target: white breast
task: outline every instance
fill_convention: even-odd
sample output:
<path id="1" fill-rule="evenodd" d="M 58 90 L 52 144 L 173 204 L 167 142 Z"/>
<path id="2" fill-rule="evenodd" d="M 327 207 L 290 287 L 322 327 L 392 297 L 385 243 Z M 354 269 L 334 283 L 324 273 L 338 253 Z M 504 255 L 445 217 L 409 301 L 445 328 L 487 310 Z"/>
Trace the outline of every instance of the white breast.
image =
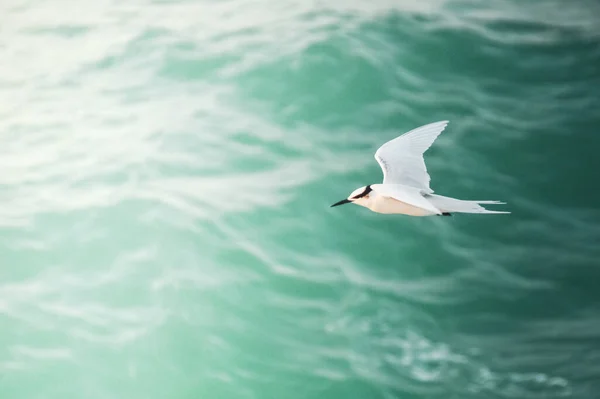
<path id="1" fill-rule="evenodd" d="M 435 213 L 406 203 L 392 198 L 378 195 L 379 196 L 371 196 L 369 201 L 366 207 L 375 212 L 385 214 L 403 214 L 413 216 L 430 216 L 435 214 Z"/>

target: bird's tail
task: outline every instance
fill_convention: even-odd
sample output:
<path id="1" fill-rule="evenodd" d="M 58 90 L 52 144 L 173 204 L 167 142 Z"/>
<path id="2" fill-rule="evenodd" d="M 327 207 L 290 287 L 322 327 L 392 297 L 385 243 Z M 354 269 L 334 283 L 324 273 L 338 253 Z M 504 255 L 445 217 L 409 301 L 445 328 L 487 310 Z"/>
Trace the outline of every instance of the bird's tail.
<path id="1" fill-rule="evenodd" d="M 446 213 L 469 213 L 492 214 L 508 214 L 511 212 L 503 211 L 494 211 L 485 209 L 481 204 L 505 204 L 504 202 L 496 201 L 487 201 L 462 200 L 431 194 L 425 197 L 437 208 Z"/>

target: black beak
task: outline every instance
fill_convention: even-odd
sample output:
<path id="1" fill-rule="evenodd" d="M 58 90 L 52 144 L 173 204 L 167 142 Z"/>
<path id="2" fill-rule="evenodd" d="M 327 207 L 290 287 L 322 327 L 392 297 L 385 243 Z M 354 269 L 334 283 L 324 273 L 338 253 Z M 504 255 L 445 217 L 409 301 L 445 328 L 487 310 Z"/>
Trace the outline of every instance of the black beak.
<path id="1" fill-rule="evenodd" d="M 349 199 L 346 199 L 342 200 L 330 206 L 331 207 L 333 207 L 341 205 L 352 202 L 353 201 L 347 200 Z"/>

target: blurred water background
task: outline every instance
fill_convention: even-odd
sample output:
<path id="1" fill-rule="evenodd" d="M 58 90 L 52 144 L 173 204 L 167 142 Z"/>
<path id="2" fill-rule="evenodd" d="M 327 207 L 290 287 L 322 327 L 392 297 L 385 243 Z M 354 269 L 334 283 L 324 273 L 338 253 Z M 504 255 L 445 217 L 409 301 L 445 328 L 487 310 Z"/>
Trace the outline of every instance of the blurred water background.
<path id="1" fill-rule="evenodd" d="M 126 1 L 3 0 L 0 6 L 0 390 L 0 399 L 141 398 L 345 398 L 600 398 L 600 193 L 597 186 L 600 169 L 600 6 L 597 1 L 437 0 Z M 382 181 L 373 153 L 380 144 L 420 125 L 448 118 L 450 125 L 425 155 L 435 192 L 464 199 L 504 200 L 511 215 L 461 215 L 431 219 L 378 215 L 356 206 L 328 208 L 358 187 Z"/>

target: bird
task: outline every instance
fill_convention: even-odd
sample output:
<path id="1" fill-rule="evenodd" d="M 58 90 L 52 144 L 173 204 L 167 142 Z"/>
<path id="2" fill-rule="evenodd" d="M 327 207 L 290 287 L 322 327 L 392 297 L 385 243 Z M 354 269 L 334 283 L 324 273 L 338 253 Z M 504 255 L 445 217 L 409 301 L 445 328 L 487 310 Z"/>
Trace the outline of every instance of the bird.
<path id="1" fill-rule="evenodd" d="M 364 207 L 376 213 L 385 214 L 399 214 L 418 217 L 431 216 L 451 216 L 455 213 L 498 214 L 509 214 L 510 212 L 485 209 L 482 205 L 505 204 L 505 202 L 486 200 L 463 200 L 436 194 L 430 187 L 431 178 L 427 170 L 423 155 L 447 126 L 449 121 L 443 120 L 418 127 L 399 136 L 385 143 L 378 148 L 374 156 L 383 172 L 383 182 L 379 184 L 372 184 L 358 188 L 351 193 L 348 197 L 331 205 L 333 207 L 351 203 Z"/>

